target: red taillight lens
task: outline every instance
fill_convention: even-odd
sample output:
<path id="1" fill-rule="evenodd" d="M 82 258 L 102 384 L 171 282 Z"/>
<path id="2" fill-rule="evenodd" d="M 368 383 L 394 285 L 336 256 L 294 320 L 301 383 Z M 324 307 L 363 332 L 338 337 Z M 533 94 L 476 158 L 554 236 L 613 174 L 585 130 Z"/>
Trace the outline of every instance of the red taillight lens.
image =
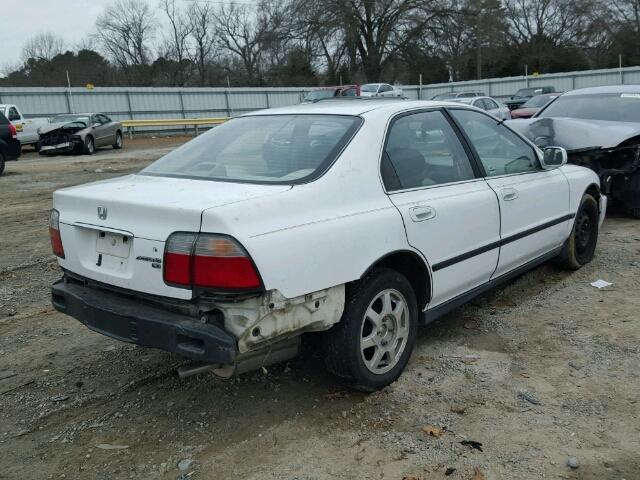
<path id="1" fill-rule="evenodd" d="M 262 282 L 252 261 L 244 249 L 235 240 L 226 236 L 210 234 L 174 233 L 167 240 L 164 259 L 164 279 L 166 283 L 179 286 L 221 289 L 228 290 L 248 290 L 260 288 Z"/>
<path id="2" fill-rule="evenodd" d="M 53 208 L 50 215 L 50 222 L 49 229 L 51 244 L 53 252 L 56 256 L 65 259 L 65 254 L 61 238 L 59 227 L 59 212 Z"/>
<path id="3" fill-rule="evenodd" d="M 17 130 L 15 126 L 13 124 L 9 123 L 8 127 L 10 134 L 13 139 L 17 139 Z"/>
<path id="4" fill-rule="evenodd" d="M 193 248 L 197 235 L 193 233 L 174 233 L 169 238 L 166 243 L 164 259 L 164 279 L 167 283 L 185 286 L 191 286 L 192 269 L 191 264 L 192 257 L 191 256 Z"/>

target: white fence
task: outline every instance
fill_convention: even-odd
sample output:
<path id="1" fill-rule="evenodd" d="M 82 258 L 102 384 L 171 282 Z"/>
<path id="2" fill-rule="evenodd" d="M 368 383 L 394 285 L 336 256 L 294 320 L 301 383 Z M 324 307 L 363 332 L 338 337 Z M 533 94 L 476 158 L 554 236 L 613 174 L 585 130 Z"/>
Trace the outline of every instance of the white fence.
<path id="1" fill-rule="evenodd" d="M 0 103 L 17 104 L 27 117 L 52 116 L 60 113 L 101 111 L 119 120 L 133 119 L 192 118 L 233 116 L 259 109 L 291 105 L 300 102 L 308 88 L 159 88 L 99 87 L 89 90 L 85 88 L 72 88 L 70 92 L 66 88 L 10 87 L 0 87 Z M 628 67 L 620 69 L 610 69 L 492 79 L 417 86 L 413 85 L 402 87 L 406 96 L 413 99 L 429 99 L 439 93 L 469 90 L 479 90 L 498 99 L 505 99 L 520 88 L 550 85 L 561 91 L 594 86 L 618 84 L 640 84 L 640 67 Z"/>

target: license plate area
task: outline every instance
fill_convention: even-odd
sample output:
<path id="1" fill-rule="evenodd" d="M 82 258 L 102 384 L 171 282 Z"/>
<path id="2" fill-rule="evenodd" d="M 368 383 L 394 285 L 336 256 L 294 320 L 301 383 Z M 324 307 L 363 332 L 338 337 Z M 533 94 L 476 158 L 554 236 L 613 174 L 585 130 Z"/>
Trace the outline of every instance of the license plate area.
<path id="1" fill-rule="evenodd" d="M 116 257 L 126 259 L 129 257 L 134 237 L 130 236 L 111 232 L 99 231 L 97 233 L 97 238 L 96 249 L 97 253 Z"/>

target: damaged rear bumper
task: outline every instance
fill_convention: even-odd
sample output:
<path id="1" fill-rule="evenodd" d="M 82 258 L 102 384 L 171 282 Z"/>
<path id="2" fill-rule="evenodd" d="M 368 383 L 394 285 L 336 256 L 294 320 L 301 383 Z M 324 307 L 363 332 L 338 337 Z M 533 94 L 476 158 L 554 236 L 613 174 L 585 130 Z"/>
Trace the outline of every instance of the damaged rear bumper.
<path id="1" fill-rule="evenodd" d="M 235 337 L 218 326 L 197 321 L 192 317 L 168 311 L 159 307 L 134 300 L 125 295 L 98 289 L 62 279 L 52 286 L 52 303 L 55 309 L 76 319 L 93 331 L 122 341 L 172 352 L 202 362 L 223 365 L 234 364 L 237 354 L 237 343 Z"/>

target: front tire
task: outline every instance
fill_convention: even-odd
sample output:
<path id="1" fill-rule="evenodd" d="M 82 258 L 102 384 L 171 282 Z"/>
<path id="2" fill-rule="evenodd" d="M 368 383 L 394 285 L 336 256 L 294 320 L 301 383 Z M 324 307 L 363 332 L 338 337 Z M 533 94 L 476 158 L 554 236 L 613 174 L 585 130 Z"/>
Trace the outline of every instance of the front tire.
<path id="1" fill-rule="evenodd" d="M 92 136 L 88 135 L 85 139 L 83 149 L 83 153 L 87 155 L 92 155 L 95 151 L 95 144 L 94 140 Z"/>
<path id="2" fill-rule="evenodd" d="M 589 194 L 585 194 L 582 199 L 581 203 L 576 215 L 573 228 L 570 236 L 565 243 L 564 247 L 557 260 L 561 267 L 572 270 L 576 270 L 588 263 L 593 259 L 598 238 L 599 228 L 599 219 L 598 204 L 594 197 Z"/>
<path id="3" fill-rule="evenodd" d="M 115 143 L 112 145 L 113 149 L 114 149 L 119 150 L 117 149 L 122 149 L 123 145 L 123 139 L 122 134 L 119 130 L 116 134 Z"/>
<path id="4" fill-rule="evenodd" d="M 360 281 L 347 285 L 344 311 L 340 322 L 332 327 L 325 335 L 323 347 L 325 363 L 330 372 L 345 379 L 355 389 L 366 391 L 374 391 L 383 388 L 396 380 L 405 368 L 415 344 L 417 332 L 418 310 L 415 293 L 407 279 L 401 274 L 394 270 L 384 268 L 374 270 Z"/>

